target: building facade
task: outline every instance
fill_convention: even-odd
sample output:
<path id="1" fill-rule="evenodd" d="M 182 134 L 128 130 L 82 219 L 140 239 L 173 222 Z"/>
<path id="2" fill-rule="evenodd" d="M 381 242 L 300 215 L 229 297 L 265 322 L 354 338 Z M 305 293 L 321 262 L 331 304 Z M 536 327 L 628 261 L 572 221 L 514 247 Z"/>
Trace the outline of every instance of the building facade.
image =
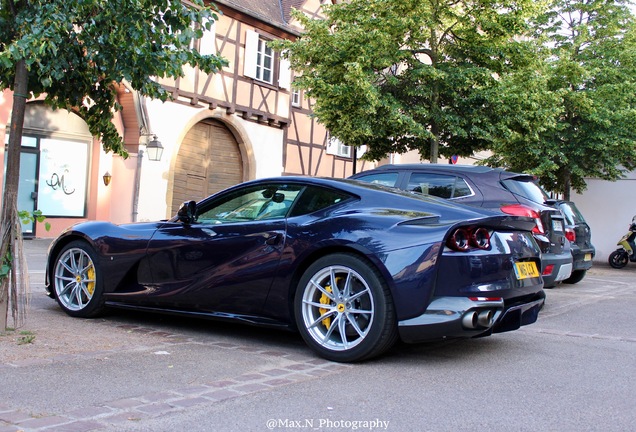
<path id="1" fill-rule="evenodd" d="M 107 220 L 117 223 L 163 219 L 173 216 L 183 201 L 200 199 L 232 185 L 252 179 L 283 175 L 301 175 L 343 177 L 353 174 L 354 166 L 351 149 L 329 140 L 328 131 L 312 117 L 311 101 L 292 89 L 293 75 L 288 63 L 266 45 L 269 40 L 297 38 L 301 31 L 292 20 L 290 12 L 294 8 L 319 19 L 324 0 L 262 0 L 258 2 L 243 0 L 216 0 L 216 4 L 222 13 L 209 31 L 199 40 L 193 41 L 194 47 L 204 54 L 219 54 L 228 60 L 229 65 L 217 74 L 208 75 L 195 68 L 187 68 L 179 80 L 158 80 L 172 94 L 172 101 L 164 102 L 143 98 L 124 83 L 118 88 L 118 97 L 123 109 L 117 113 L 115 121 L 130 156 L 126 159 L 102 151 L 100 142 L 91 136 L 84 121 L 73 113 L 50 110 L 36 100 L 28 102 L 22 147 L 19 208 L 25 210 L 41 210 L 53 228 L 47 232 L 41 223 L 22 227 L 26 236 L 52 237 L 68 226 L 84 220 Z M 6 144 L 10 124 L 11 92 L 6 90 L 0 98 L 0 136 Z M 149 160 L 147 143 L 160 140 L 163 150 L 160 161 Z M 4 163 L 4 145 L 0 151 L 0 163 Z M 369 167 L 358 161 L 357 170 Z"/>

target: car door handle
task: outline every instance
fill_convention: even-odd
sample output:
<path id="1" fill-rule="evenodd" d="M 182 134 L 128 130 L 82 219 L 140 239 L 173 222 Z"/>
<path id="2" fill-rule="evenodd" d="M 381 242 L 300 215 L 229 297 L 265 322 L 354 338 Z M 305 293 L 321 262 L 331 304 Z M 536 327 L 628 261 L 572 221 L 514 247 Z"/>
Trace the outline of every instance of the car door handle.
<path id="1" fill-rule="evenodd" d="M 273 234 L 268 236 L 266 240 L 266 244 L 269 245 L 274 245 L 279 244 L 282 238 L 282 234 L 278 233 L 277 234 Z"/>

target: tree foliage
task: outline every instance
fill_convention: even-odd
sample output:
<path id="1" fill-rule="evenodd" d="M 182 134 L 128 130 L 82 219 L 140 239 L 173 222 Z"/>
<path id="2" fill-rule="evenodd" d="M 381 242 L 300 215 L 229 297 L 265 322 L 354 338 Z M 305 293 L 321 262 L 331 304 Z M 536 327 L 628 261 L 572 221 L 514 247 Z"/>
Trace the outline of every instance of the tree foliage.
<path id="1" fill-rule="evenodd" d="M 568 199 L 571 188 L 580 192 L 586 188 L 585 177 L 613 180 L 620 178 L 624 170 L 636 168 L 636 29 L 633 18 L 625 0 L 555 0 L 548 12 L 538 17 L 534 27 L 536 40 L 544 47 L 541 67 L 524 71 L 523 75 L 533 79 L 520 80 L 518 75 L 503 76 L 503 86 L 514 87 L 513 91 L 502 92 L 508 95 L 517 95 L 516 100 L 493 104 L 495 114 L 503 119 L 492 149 L 495 154 L 486 163 L 537 174 L 547 189 L 563 193 Z M 543 123 L 531 119 L 543 112 Z M 530 119 L 528 123 L 520 123 L 517 119 Z"/>
<path id="2" fill-rule="evenodd" d="M 286 51 L 293 68 L 298 74 L 293 84 L 315 100 L 314 113 L 331 133 L 349 146 L 369 145 L 365 158 L 379 159 L 393 152 L 402 153 L 417 149 L 422 157 L 436 162 L 438 154 L 448 157 L 454 154 L 467 156 L 489 146 L 490 138 L 488 99 L 484 97 L 487 90 L 497 86 L 497 76 L 528 62 L 530 45 L 515 36 L 525 34 L 527 19 L 543 3 L 530 0 L 354 0 L 325 8 L 325 20 L 314 20 L 299 13 L 295 14 L 306 30 L 298 40 L 275 43 L 273 47 Z"/>
<path id="3" fill-rule="evenodd" d="M 13 105 L 9 136 L 0 228 L 0 260 L 2 267 L 0 282 L 0 328 L 6 327 L 9 299 L 11 299 L 13 320 L 22 323 L 24 312 L 19 300 L 24 294 L 25 265 L 20 242 L 21 236 L 17 205 L 20 151 L 26 100 L 40 95 L 50 108 L 73 111 L 83 118 L 92 134 L 101 139 L 104 150 L 128 156 L 122 140 L 113 122 L 114 113 L 121 108 L 116 99 L 116 85 L 125 81 L 142 95 L 165 100 L 170 96 L 152 77 L 180 77 L 183 73 L 182 66 L 189 64 L 209 73 L 217 72 L 226 62 L 218 56 L 202 56 L 192 48 L 191 41 L 202 36 L 203 29 L 208 29 L 217 15 L 200 0 L 24 0 L 0 0 L 0 90 L 13 89 Z"/>
<path id="4" fill-rule="evenodd" d="M 168 95 L 152 77 L 177 77 L 182 75 L 182 67 L 186 64 L 197 65 L 207 72 L 215 72 L 225 63 L 217 56 L 203 56 L 190 47 L 192 39 L 201 37 L 203 29 L 208 28 L 217 16 L 212 9 L 204 8 L 202 0 L 191 0 L 188 5 L 179 0 L 75 0 L 3 0 L 0 4 L 0 90 L 13 87 L 17 62 L 24 59 L 28 73 L 28 96 L 45 95 L 45 101 L 51 108 L 73 110 L 85 120 L 92 134 L 101 138 L 105 150 L 127 155 L 113 122 L 113 111 L 119 109 L 113 84 L 126 80 L 134 89 L 147 96 L 166 100 Z"/>

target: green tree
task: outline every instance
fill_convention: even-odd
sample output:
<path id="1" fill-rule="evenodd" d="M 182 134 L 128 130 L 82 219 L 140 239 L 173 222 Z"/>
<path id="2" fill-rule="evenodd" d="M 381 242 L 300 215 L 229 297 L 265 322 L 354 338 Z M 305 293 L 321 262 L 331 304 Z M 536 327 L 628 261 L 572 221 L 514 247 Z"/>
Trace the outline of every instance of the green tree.
<path id="1" fill-rule="evenodd" d="M 621 177 L 625 169 L 631 170 L 636 167 L 636 42 L 636 28 L 626 0 L 556 0 L 548 12 L 540 17 L 535 26 L 537 39 L 544 48 L 544 64 L 523 73 L 528 79 L 524 81 L 513 75 L 502 77 L 503 85 L 512 88 L 505 94 L 514 96 L 520 104 L 494 104 L 494 114 L 505 120 L 496 134 L 498 138 L 492 148 L 494 154 L 486 163 L 538 175 L 546 189 L 562 193 L 569 200 L 571 188 L 581 193 L 586 187 L 585 177 L 615 180 Z"/>
<path id="2" fill-rule="evenodd" d="M 418 150 L 422 158 L 436 163 L 439 156 L 448 157 L 455 154 L 467 156 L 489 146 L 490 136 L 486 91 L 498 85 L 498 76 L 525 63 L 531 57 L 527 41 L 513 36 L 525 34 L 528 20 L 544 3 L 530 0 L 354 0 L 325 8 L 325 20 L 314 20 L 299 13 L 295 15 L 305 28 L 302 36 L 295 41 L 276 42 L 273 47 L 286 52 L 297 75 L 293 83 L 315 101 L 314 113 L 332 134 L 346 144 L 354 146 L 368 145 L 366 159 L 379 159 L 392 152 L 403 153 L 409 150 Z"/>
<path id="3" fill-rule="evenodd" d="M 75 0 L 0 0 L 0 91 L 8 88 L 15 91 L 8 145 L 6 178 L 3 199 L 0 256 L 3 264 L 11 263 L 11 259 L 21 255 L 17 249 L 20 227 L 17 208 L 20 150 L 26 101 L 29 97 L 43 95 L 45 103 L 53 109 L 72 110 L 84 119 L 93 135 L 100 138 L 105 150 L 127 156 L 122 140 L 112 122 L 115 111 L 121 108 L 116 101 L 115 84 L 126 81 L 141 94 L 166 101 L 169 96 L 152 77 L 177 77 L 183 74 L 182 69 L 185 64 L 197 66 L 209 74 L 215 72 L 226 63 L 218 56 L 203 56 L 191 48 L 191 40 L 202 36 L 202 29 L 208 28 L 216 17 L 215 9 L 205 8 L 202 0 Z M 18 264 L 0 280 L 0 329 L 7 327 L 8 299 L 18 290 L 16 269 Z M 13 309 L 14 320 L 17 312 Z"/>

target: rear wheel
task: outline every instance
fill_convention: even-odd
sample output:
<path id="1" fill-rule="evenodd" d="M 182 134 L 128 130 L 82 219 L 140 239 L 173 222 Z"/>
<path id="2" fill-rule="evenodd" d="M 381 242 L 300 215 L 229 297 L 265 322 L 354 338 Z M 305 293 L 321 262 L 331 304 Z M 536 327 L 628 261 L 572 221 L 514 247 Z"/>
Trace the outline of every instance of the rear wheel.
<path id="1" fill-rule="evenodd" d="M 63 310 L 69 315 L 77 317 L 95 317 L 104 310 L 103 289 L 100 270 L 97 266 L 96 254 L 93 248 L 84 241 L 73 241 L 64 247 L 56 258 L 52 277 L 56 299 Z"/>
<path id="2" fill-rule="evenodd" d="M 628 253 L 624 250 L 619 249 L 612 252 L 609 257 L 608 261 L 611 267 L 618 269 L 622 268 L 626 266 L 629 260 Z"/>
<path id="3" fill-rule="evenodd" d="M 357 256 L 348 254 L 332 254 L 319 259 L 307 269 L 300 281 L 295 299 L 295 315 L 298 328 L 303 338 L 310 348 L 323 357 L 333 361 L 352 362 L 364 360 L 381 354 L 391 347 L 397 339 L 397 326 L 393 304 L 389 290 L 378 271 Z"/>
<path id="4" fill-rule="evenodd" d="M 584 278 L 586 274 L 586 270 L 576 270 L 571 273 L 570 277 L 564 280 L 563 283 L 570 284 L 574 284 L 579 282 Z"/>

